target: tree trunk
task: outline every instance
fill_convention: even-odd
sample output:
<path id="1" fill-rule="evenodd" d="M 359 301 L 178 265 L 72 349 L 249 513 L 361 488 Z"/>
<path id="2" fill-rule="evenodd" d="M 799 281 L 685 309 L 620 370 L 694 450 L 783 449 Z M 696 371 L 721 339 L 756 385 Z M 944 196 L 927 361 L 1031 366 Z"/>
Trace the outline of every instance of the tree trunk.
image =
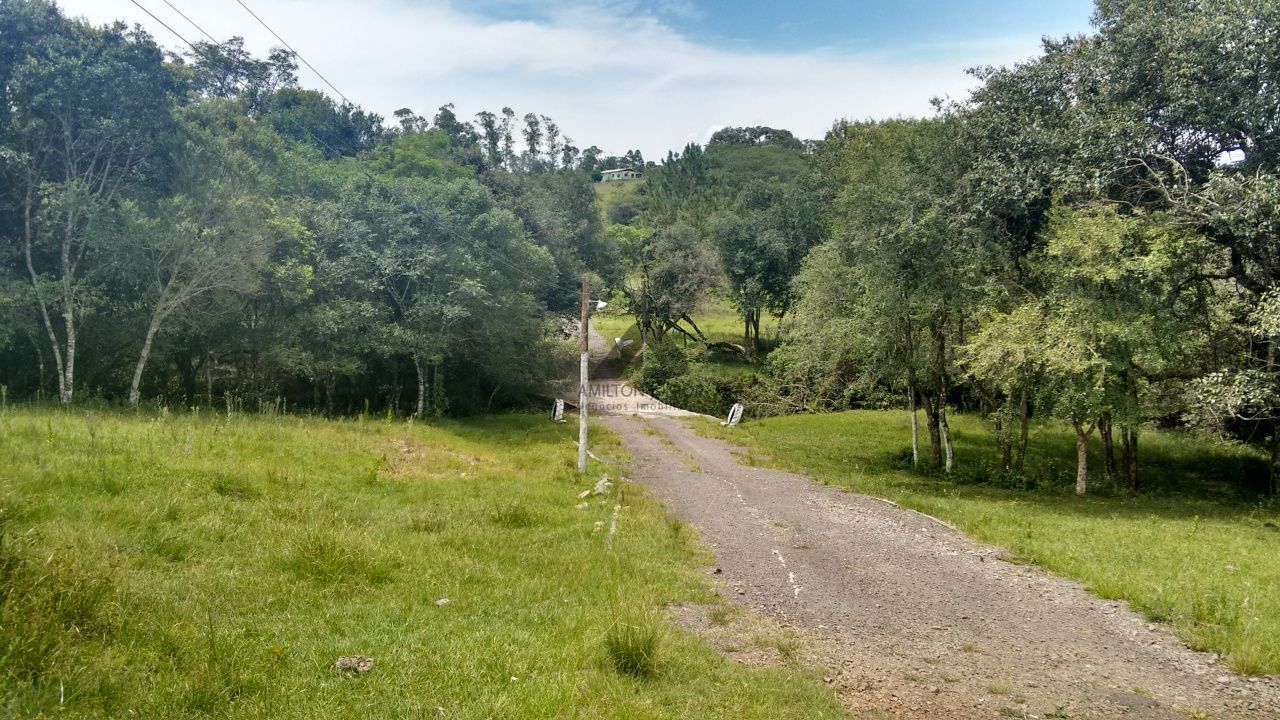
<path id="1" fill-rule="evenodd" d="M 140 384 L 151 350 L 153 342 L 163 320 L 162 313 L 158 309 L 154 314 L 148 327 L 142 348 L 133 375 L 128 398 L 130 407 L 134 408 L 138 406 L 140 398 Z"/>
<path id="2" fill-rule="evenodd" d="M 1104 472 L 1108 478 L 1115 478 L 1117 474 L 1117 466 L 1115 454 L 1112 422 L 1111 413 L 1105 412 L 1098 419 L 1098 428 L 1104 452 Z"/>
<path id="3" fill-rule="evenodd" d="M 1139 430 L 1137 426 L 1124 426 L 1121 430 L 1124 472 L 1128 487 L 1135 492 L 1140 489 L 1138 474 L 1138 448 Z"/>
<path id="4" fill-rule="evenodd" d="M 996 414 L 995 424 L 996 434 L 1000 439 L 1002 462 L 1002 469 L 1007 474 L 1012 471 L 1013 440 L 1007 434 L 1003 420 L 1000 415 L 998 410 Z"/>
<path id="5" fill-rule="evenodd" d="M 54 358 L 60 401 L 66 402 L 65 374 L 64 363 L 59 340 L 56 334 L 47 303 L 40 288 L 39 276 L 35 269 L 33 258 L 34 230 L 32 215 L 35 201 L 35 180 L 28 176 L 24 210 L 24 243 L 25 259 L 35 295 Z"/>
<path id="6" fill-rule="evenodd" d="M 432 415 L 437 416 L 442 414 L 445 407 L 445 403 L 443 377 L 444 372 L 441 360 L 435 360 L 432 365 L 431 404 Z"/>
<path id="7" fill-rule="evenodd" d="M 1087 441 L 1096 426 L 1096 421 L 1087 427 L 1077 423 L 1072 423 L 1076 433 L 1077 459 L 1077 467 L 1075 493 L 1082 496 L 1087 493 L 1088 479 L 1088 462 Z"/>
<path id="8" fill-rule="evenodd" d="M 1024 383 L 1020 391 L 1020 413 L 1019 417 L 1020 429 L 1020 435 L 1016 461 L 1017 470 L 1021 472 L 1024 468 L 1029 432 L 1029 402 L 1027 385 Z"/>
<path id="9" fill-rule="evenodd" d="M 914 467 L 918 466 L 919 460 L 919 430 L 918 423 L 917 392 L 914 384 L 909 390 L 909 407 L 910 417 L 911 439 L 912 465 Z"/>
<path id="10" fill-rule="evenodd" d="M 72 270 L 71 252 L 75 221 L 74 216 L 69 214 L 64 229 L 65 235 L 62 242 L 60 255 L 62 275 L 64 333 L 66 349 L 64 361 L 64 381 L 60 398 L 63 405 L 72 403 L 74 395 L 74 374 L 77 339 L 76 335 L 74 302 L 75 298 Z"/>
<path id="11" fill-rule="evenodd" d="M 414 416 L 421 419 L 425 415 L 426 392 L 426 384 L 425 371 L 420 357 L 414 355 L 414 364 L 417 374 L 417 397 L 416 408 Z"/>
<path id="12" fill-rule="evenodd" d="M 940 396 L 938 413 L 939 419 L 940 431 L 944 445 L 945 451 L 945 471 L 949 473 L 954 469 L 954 451 L 952 439 L 946 414 L 946 408 L 945 397 Z"/>
<path id="13" fill-rule="evenodd" d="M 1280 492 L 1280 422 L 1273 428 L 1269 491 L 1271 495 L 1275 495 Z"/>
<path id="14" fill-rule="evenodd" d="M 926 396 L 925 406 L 926 416 L 926 424 L 930 439 L 931 463 L 936 466 L 942 465 L 942 444 L 938 414 L 938 410 L 933 401 Z"/>
<path id="15" fill-rule="evenodd" d="M 642 347 L 647 346 L 650 327 L 649 301 L 647 272 L 646 270 L 642 276 L 642 301 L 641 305 L 642 313 L 641 333 Z"/>
<path id="16" fill-rule="evenodd" d="M 43 398 L 43 392 L 46 380 L 45 381 L 46 371 L 43 353 L 39 343 L 35 335 L 28 332 L 28 337 L 32 344 L 37 356 L 38 379 L 37 390 L 37 403 L 42 402 Z"/>
<path id="17" fill-rule="evenodd" d="M 206 393 L 208 406 L 212 408 L 213 404 L 213 394 L 212 390 L 213 376 L 213 370 L 215 362 L 215 356 L 211 349 L 207 354 L 206 361 Z"/>

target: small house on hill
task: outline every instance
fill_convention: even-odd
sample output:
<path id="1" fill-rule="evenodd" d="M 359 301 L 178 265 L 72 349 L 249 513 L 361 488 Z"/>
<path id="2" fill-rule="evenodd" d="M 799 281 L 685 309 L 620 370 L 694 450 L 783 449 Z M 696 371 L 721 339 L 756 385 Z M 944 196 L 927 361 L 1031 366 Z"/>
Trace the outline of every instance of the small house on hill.
<path id="1" fill-rule="evenodd" d="M 640 178 L 640 173 L 633 169 L 629 168 L 619 168 L 615 169 L 605 170 L 600 173 L 602 177 L 601 182 L 610 182 L 635 179 Z"/>

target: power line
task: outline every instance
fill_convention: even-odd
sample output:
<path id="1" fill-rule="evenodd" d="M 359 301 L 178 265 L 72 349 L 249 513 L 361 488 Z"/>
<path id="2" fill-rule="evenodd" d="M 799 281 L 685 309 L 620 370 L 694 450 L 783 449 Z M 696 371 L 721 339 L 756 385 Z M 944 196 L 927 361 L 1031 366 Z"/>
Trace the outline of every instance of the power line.
<path id="1" fill-rule="evenodd" d="M 345 154 L 358 155 L 357 151 L 339 138 L 335 138 L 336 142 L 342 146 L 346 153 L 340 151 L 318 136 L 308 128 L 297 123 L 286 115 L 276 115 L 294 128 L 304 133 L 322 147 L 326 149 L 335 156 L 341 156 Z M 422 215 L 433 221 L 437 228 L 464 245 L 472 245 L 463 236 L 443 221 L 437 213 L 423 208 L 413 201 L 400 195 L 400 200 Z M 505 266 L 514 272 L 537 284 L 541 284 L 547 281 L 534 275 L 501 255 L 495 250 L 479 242 L 473 246 L 487 254 L 493 260 Z M 181 34 L 162 21 L 136 0 L 129 0 L 145 12 L 195 51 L 195 46 Z M 383 185 L 399 195 L 399 188 L 385 179 L 375 175 L 367 170 L 360 170 L 372 181 Z M 565 286 L 555 282 L 546 283 L 548 288 L 570 292 L 576 292 L 578 288 Z M 202 26 L 183 15 L 186 20 L 207 37 L 213 38 Z M 163 0 L 168 4 L 168 0 Z"/>
<path id="2" fill-rule="evenodd" d="M 194 22 L 168 0 L 164 0 L 162 1 L 181 17 L 207 37 L 212 42 L 216 45 L 218 42 L 215 38 Z"/>
<path id="3" fill-rule="evenodd" d="M 340 90 L 312 65 L 302 54 L 297 51 L 251 9 L 241 0 L 235 1 L 252 16 L 291 52 L 296 56 L 318 77 L 323 81 L 341 97 L 348 105 L 355 106 Z"/>
<path id="4" fill-rule="evenodd" d="M 181 34 L 179 33 L 136 0 L 129 0 L 131 2 L 154 20 L 194 50 L 195 46 Z"/>

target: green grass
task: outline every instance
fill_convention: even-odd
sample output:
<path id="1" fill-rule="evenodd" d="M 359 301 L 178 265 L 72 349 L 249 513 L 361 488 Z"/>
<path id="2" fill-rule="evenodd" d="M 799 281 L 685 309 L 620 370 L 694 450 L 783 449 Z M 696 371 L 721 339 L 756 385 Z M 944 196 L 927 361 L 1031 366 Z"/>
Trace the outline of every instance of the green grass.
<path id="1" fill-rule="evenodd" d="M 727 430 L 709 422 L 697 424 L 700 431 L 747 444 L 749 461 L 810 474 L 829 484 L 888 499 L 951 522 L 981 540 L 1008 548 L 1015 560 L 1035 563 L 1077 580 L 1102 597 L 1123 599 L 1151 619 L 1171 623 L 1192 647 L 1220 652 L 1237 671 L 1252 674 L 1280 674 L 1280 512 L 1275 503 L 1195 497 L 1191 492 L 1207 488 L 1225 496 L 1236 485 L 1265 471 L 1263 458 L 1251 451 L 1176 432 L 1145 432 L 1142 438 L 1143 483 L 1160 492 L 1133 496 L 1100 482 L 1097 495 L 1077 498 L 1067 489 L 1074 466 L 1073 439 L 1069 432 L 1055 426 L 1038 426 L 1033 430 L 1030 462 L 1041 468 L 1042 488 L 1034 491 L 943 481 L 908 469 L 902 458 L 910 442 L 906 412 L 855 411 L 836 414 L 765 419 Z M 958 473 L 995 462 L 988 431 L 977 417 L 956 416 L 952 424 L 957 443 Z M 1102 475 L 1100 458 L 1093 458 L 1094 475 Z"/>
<path id="2" fill-rule="evenodd" d="M 707 718 L 837 717 L 839 705 L 817 675 L 794 667 L 748 668 L 718 655 L 702 638 L 666 625 L 666 604 L 715 601 L 701 568 L 709 558 L 693 534 L 627 483 L 578 510 L 576 493 L 593 483 L 575 474 L 572 430 L 526 414 L 427 424 L 272 417 L 163 416 L 12 410 L 0 414 L 0 538 L 0 716 L 79 718 L 459 718 L 526 717 Z M 333 669 L 335 659 L 351 654 L 373 657 L 373 670 L 360 674 Z M 615 440 L 604 433 L 594 439 L 604 457 L 620 457 Z M 615 504 L 622 504 L 616 536 L 594 529 L 599 520 L 607 527 Z"/>

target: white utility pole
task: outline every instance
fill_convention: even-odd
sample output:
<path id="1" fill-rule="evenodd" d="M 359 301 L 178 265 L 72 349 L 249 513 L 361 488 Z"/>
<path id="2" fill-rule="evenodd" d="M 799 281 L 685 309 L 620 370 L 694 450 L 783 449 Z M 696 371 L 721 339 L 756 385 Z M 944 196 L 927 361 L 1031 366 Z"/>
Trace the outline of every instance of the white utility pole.
<path id="1" fill-rule="evenodd" d="M 578 468 L 579 474 L 585 474 L 587 470 L 588 448 L 588 382 L 589 346 L 589 281 L 585 272 L 582 281 L 581 314 L 580 332 L 581 336 L 580 371 L 579 412 L 579 437 Z"/>

